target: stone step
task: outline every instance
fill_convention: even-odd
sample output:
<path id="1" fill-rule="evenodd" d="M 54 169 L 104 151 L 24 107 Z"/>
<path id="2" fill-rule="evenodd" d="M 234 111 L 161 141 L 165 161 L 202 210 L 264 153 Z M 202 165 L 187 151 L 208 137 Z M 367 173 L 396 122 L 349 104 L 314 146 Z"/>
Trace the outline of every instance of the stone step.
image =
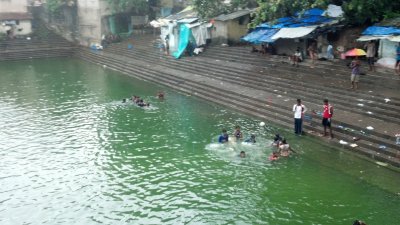
<path id="1" fill-rule="evenodd" d="M 347 127 L 351 129 L 361 129 L 358 127 L 353 127 L 353 126 L 349 124 L 342 123 L 338 125 L 341 125 Z M 392 138 L 391 136 L 387 135 L 382 135 L 379 133 L 375 132 L 375 135 L 380 136 L 381 138 L 385 138 L 389 139 Z M 179 65 L 180 70 L 181 70 L 185 71 L 189 73 L 193 72 L 193 68 L 189 68 L 188 70 L 183 69 L 183 65 Z M 236 84 L 243 86 L 249 86 L 247 82 L 239 82 Z M 292 110 L 289 108 L 285 108 L 284 110 L 285 112 L 289 112 Z M 202 76 L 210 77 L 211 78 L 216 77 L 213 75 L 209 76 L 202 74 Z M 167 68 L 169 66 L 165 66 L 160 60 L 160 64 L 159 62 L 158 65 L 162 65 Z M 172 69 L 177 66 L 172 65 L 170 69 Z M 250 86 L 250 87 L 254 88 L 255 86 L 257 89 L 257 85 L 253 86 Z M 236 83 L 234 82 L 230 80 L 230 82 Z M 264 89 L 260 88 L 262 89 L 260 90 L 265 90 L 265 87 Z M 191 65 L 187 65 L 190 67 L 191 67 Z M 229 79 L 230 78 L 226 79 L 229 80 Z M 395 148 L 397 147 L 396 145 Z M 119 55 L 121 55 L 120 53 Z M 258 89 L 260 89 L 259 87 Z M 389 119 L 391 119 L 390 117 Z"/>
<path id="2" fill-rule="evenodd" d="M 87 60 L 91 60 L 95 62 L 105 63 L 109 67 L 114 64 L 110 64 L 111 59 L 114 59 L 116 57 L 109 55 L 107 56 L 106 54 L 102 55 L 91 52 L 86 52 L 85 54 L 89 53 L 90 56 L 82 54 L 81 53 L 81 57 L 86 57 Z M 125 67 L 131 68 L 135 66 L 138 67 L 137 70 L 130 74 L 137 76 L 139 75 L 135 73 L 143 73 L 143 67 L 136 63 L 128 66 L 126 63 L 121 63 L 124 60 L 119 60 L 113 60 L 113 63 L 120 63 L 119 65 L 115 66 L 115 70 L 116 69 L 120 70 Z M 382 161 L 389 160 L 395 161 L 398 160 L 390 156 L 386 155 L 386 153 L 376 152 L 373 154 L 371 154 L 371 150 L 365 149 L 364 153 L 370 157 L 374 157 L 383 158 Z M 153 74 L 154 78 L 154 81 L 162 84 L 164 82 L 159 81 L 160 77 L 160 71 L 155 71 L 149 70 L 147 76 L 141 78 L 149 81 L 151 75 Z M 279 120 L 277 120 L 280 114 L 273 114 L 269 113 L 269 116 L 272 116 L 274 121 L 289 121 L 287 116 Z M 172 83 L 172 87 L 176 88 L 177 85 L 182 86 L 183 84 L 187 84 L 190 80 L 184 81 L 175 81 L 175 83 Z M 218 88 L 210 95 L 212 101 L 217 96 L 219 96 L 220 92 Z M 205 84 L 198 84 L 200 85 L 194 88 L 195 92 L 199 92 Z M 270 112 L 271 108 L 268 108 L 268 110 L 260 112 L 259 111 L 260 115 L 268 115 L 268 112 Z M 370 147 L 370 144 L 367 143 L 363 144 L 364 140 L 363 140 L 358 144 L 367 146 L 365 147 Z M 213 89 L 208 88 L 204 89 L 203 87 L 205 93 L 209 93 Z M 224 102 L 230 95 L 222 97 L 220 101 Z M 279 125 L 292 126 L 291 124 L 287 124 L 286 122 L 281 122 L 283 123 Z M 256 105 L 254 109 L 249 112 L 253 112 L 261 106 Z M 166 81 L 171 80 L 171 75 L 167 75 Z M 243 105 L 244 101 L 238 100 L 236 104 L 242 103 Z M 352 149 L 357 151 L 361 151 L 361 147 L 357 149 Z M 89 58 L 91 57 L 97 57 L 97 59 Z M 391 164 L 396 164 L 395 162 L 391 162 Z M 99 61 L 101 57 L 103 61 Z M 237 107 L 241 108 L 244 106 L 239 106 Z M 312 130 L 312 127 L 307 128 Z M 339 137 L 342 134 L 338 133 Z M 231 102 L 228 106 L 232 104 Z M 271 119 L 270 117 L 267 118 Z M 157 74 L 157 76 L 154 75 Z M 342 137 L 345 138 L 345 136 Z"/>
<path id="3" fill-rule="evenodd" d="M 312 98 L 319 98 L 321 91 L 313 91 L 316 92 L 313 96 L 309 94 L 314 90 L 310 89 L 306 89 L 304 94 L 299 94 L 299 88 L 295 86 L 288 86 L 287 82 L 283 83 L 271 83 L 271 77 L 266 77 L 267 80 L 258 79 L 255 77 L 259 74 L 250 74 L 250 76 L 256 76 L 253 78 L 249 77 L 249 74 L 246 70 L 246 77 L 240 78 L 241 74 L 237 75 L 233 81 L 229 76 L 231 75 L 223 73 L 229 69 L 222 68 L 223 71 L 213 71 L 211 67 L 204 68 L 200 68 L 196 67 L 201 63 L 198 62 L 194 65 L 190 65 L 187 61 L 183 62 L 174 60 L 166 62 L 160 59 L 158 64 L 163 65 L 167 67 L 173 68 L 178 66 L 182 69 L 186 69 L 186 71 L 191 72 L 194 70 L 199 71 L 209 69 L 210 75 L 215 77 L 217 73 L 219 77 L 223 77 L 231 82 L 241 82 L 241 85 L 248 86 L 253 84 L 253 87 L 257 87 L 262 90 L 268 91 L 273 93 L 273 87 L 279 86 L 284 87 L 288 90 L 292 90 L 296 87 L 296 94 L 292 95 L 291 97 L 295 98 L 300 95 Z M 387 107 L 387 104 L 380 104 L 370 105 L 367 103 L 365 103 L 367 107 L 377 110 L 377 114 L 383 114 L 383 116 L 378 116 L 378 118 L 384 119 L 388 119 L 399 122 L 399 120 L 397 117 L 397 113 L 400 109 L 399 107 L 395 108 Z M 349 98 L 346 96 L 342 96 L 338 95 L 334 96 L 331 95 L 330 98 L 334 98 L 338 102 L 344 105 L 345 109 L 354 106 L 348 102 Z M 260 87 L 256 86 L 261 82 L 264 82 L 272 86 L 272 88 L 264 87 Z M 125 53 L 121 51 L 117 51 L 118 54 L 132 57 L 132 55 Z M 362 113 L 366 113 L 361 110 L 353 110 L 353 112 Z M 140 55 L 140 59 L 147 58 Z M 155 61 L 150 59 L 148 62 Z M 135 56 L 133 53 L 133 59 Z M 208 74 L 202 74 L 206 76 Z"/>

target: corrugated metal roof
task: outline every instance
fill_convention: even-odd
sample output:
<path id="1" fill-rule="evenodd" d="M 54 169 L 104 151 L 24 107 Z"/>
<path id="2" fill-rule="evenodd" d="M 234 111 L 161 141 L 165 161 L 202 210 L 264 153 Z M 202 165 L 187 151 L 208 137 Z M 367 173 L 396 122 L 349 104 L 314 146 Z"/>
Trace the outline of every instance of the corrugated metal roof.
<path id="1" fill-rule="evenodd" d="M 245 10 L 241 10 L 228 14 L 222 14 L 213 19 L 215 20 L 224 21 L 235 19 L 249 14 L 255 11 L 255 9 L 243 9 Z"/>
<path id="2" fill-rule="evenodd" d="M 198 20 L 197 16 L 196 18 L 186 18 L 178 20 L 177 19 L 177 23 L 188 23 L 188 24 L 198 21 Z"/>

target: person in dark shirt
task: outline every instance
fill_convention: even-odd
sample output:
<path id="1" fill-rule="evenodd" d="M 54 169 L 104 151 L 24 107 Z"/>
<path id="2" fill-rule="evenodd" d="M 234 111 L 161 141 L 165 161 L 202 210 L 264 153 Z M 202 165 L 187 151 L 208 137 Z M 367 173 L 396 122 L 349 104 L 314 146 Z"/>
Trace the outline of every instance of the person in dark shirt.
<path id="1" fill-rule="evenodd" d="M 218 142 L 220 143 L 224 143 L 228 142 L 229 137 L 227 133 L 227 131 L 228 130 L 224 129 L 223 128 L 222 133 L 219 137 Z"/>

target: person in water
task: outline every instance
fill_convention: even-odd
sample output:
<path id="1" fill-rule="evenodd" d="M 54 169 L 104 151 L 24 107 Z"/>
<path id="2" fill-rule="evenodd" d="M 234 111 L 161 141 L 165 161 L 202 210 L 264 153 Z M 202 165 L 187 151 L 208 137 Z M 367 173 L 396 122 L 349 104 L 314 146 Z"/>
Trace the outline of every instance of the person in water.
<path id="1" fill-rule="evenodd" d="M 150 106 L 150 104 L 143 101 L 143 99 L 140 99 L 138 103 L 136 104 L 140 107 L 143 107 L 148 106 L 146 107 Z"/>
<path id="2" fill-rule="evenodd" d="M 274 161 L 279 159 L 279 153 L 274 151 L 275 152 L 271 152 L 273 153 L 269 156 L 269 160 L 271 161 Z"/>
<path id="3" fill-rule="evenodd" d="M 286 157 L 290 155 L 291 152 L 295 152 L 294 151 L 287 142 L 284 138 L 279 146 L 279 152 L 280 156 Z"/>
<path id="4" fill-rule="evenodd" d="M 157 97 L 160 99 L 164 99 L 165 94 L 163 93 L 165 92 L 159 91 L 158 90 Z"/>
<path id="5" fill-rule="evenodd" d="M 282 140 L 282 136 L 281 138 L 280 134 L 276 134 L 273 140 L 273 141 L 272 145 L 278 147 L 279 147 L 280 144 Z"/>
<path id="6" fill-rule="evenodd" d="M 239 158 L 245 158 L 246 157 L 246 153 L 243 151 L 241 151 L 239 156 L 241 157 Z"/>
<path id="7" fill-rule="evenodd" d="M 368 225 L 366 223 L 360 220 L 355 220 L 353 223 L 353 225 Z"/>
<path id="8" fill-rule="evenodd" d="M 122 100 L 122 103 L 126 103 L 126 99 L 124 97 Z"/>
<path id="9" fill-rule="evenodd" d="M 243 135 L 240 129 L 240 126 L 236 126 L 235 129 L 234 135 L 236 138 L 236 140 L 242 139 L 243 137 Z"/>
<path id="10" fill-rule="evenodd" d="M 227 135 L 227 131 L 228 130 L 224 129 L 223 128 L 222 133 L 219 137 L 218 142 L 220 143 L 224 143 L 228 142 L 229 138 L 228 133 Z"/>
<path id="11" fill-rule="evenodd" d="M 249 137 L 251 138 L 246 139 L 245 142 L 250 143 L 256 143 L 256 138 L 255 140 L 256 136 L 253 134 Z"/>

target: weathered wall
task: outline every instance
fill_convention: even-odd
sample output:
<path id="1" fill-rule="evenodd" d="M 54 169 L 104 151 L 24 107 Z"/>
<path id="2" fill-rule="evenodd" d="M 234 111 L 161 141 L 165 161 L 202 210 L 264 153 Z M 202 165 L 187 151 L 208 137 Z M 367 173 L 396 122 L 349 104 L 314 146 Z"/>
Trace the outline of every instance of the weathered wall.
<path id="1" fill-rule="evenodd" d="M 228 43 L 233 44 L 231 43 L 236 43 L 240 42 L 240 38 L 246 34 L 248 29 L 247 26 L 247 25 L 249 21 L 248 19 L 244 19 L 246 20 L 241 24 L 239 23 L 239 19 L 234 19 L 236 20 L 232 20 L 228 21 L 227 25 L 228 27 Z"/>
<path id="2" fill-rule="evenodd" d="M 388 40 L 380 40 L 380 46 L 379 44 L 378 54 L 379 58 L 396 58 L 396 49 L 398 44 L 397 42 L 393 42 Z"/>
<path id="3" fill-rule="evenodd" d="M 277 55 L 293 55 L 298 47 L 299 47 L 303 55 L 303 57 L 307 58 L 307 51 L 306 53 L 307 45 L 307 40 L 305 39 L 277 39 L 273 45 L 275 49 Z"/>
<path id="4" fill-rule="evenodd" d="M 102 17 L 110 14 L 111 12 L 106 1 L 104 0 L 77 0 L 78 8 L 79 37 L 79 41 L 81 45 L 87 46 L 93 43 L 100 43 L 104 28 L 106 25 L 104 20 L 102 24 Z"/>
<path id="5" fill-rule="evenodd" d="M 212 31 L 212 42 L 215 44 L 223 43 L 227 43 L 228 41 L 228 27 L 224 21 L 215 21 L 214 25 L 214 29 Z"/>
<path id="6" fill-rule="evenodd" d="M 231 20 L 223 21 L 215 21 L 214 26 L 216 27 L 215 28 L 212 33 L 212 37 L 213 43 L 219 44 L 222 43 L 227 43 L 232 44 L 239 43 L 242 36 L 246 35 L 247 31 L 248 30 L 247 25 L 249 22 L 249 16 L 244 16 L 244 17 Z"/>
<path id="7" fill-rule="evenodd" d="M 9 12 L 7 13 L 14 12 L 20 12 L 18 13 L 26 12 L 24 13 L 28 12 L 27 5 L 28 7 L 28 1 L 26 0 L 0 0 L 0 13 L 5 12 Z"/>

